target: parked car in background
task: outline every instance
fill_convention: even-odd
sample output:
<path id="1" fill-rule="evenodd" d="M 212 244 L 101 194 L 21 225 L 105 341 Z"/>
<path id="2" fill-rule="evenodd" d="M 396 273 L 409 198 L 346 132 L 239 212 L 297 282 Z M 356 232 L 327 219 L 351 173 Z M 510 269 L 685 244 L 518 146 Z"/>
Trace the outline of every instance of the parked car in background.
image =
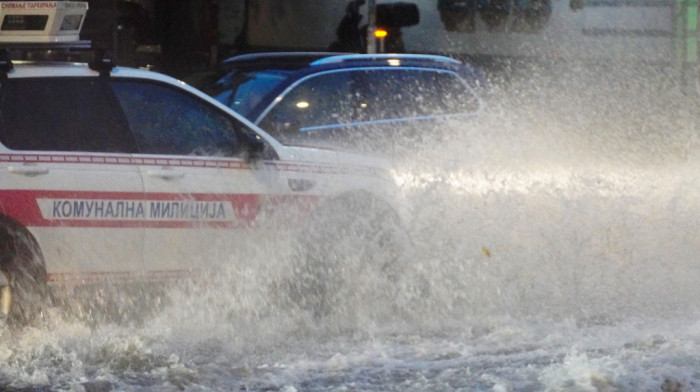
<path id="1" fill-rule="evenodd" d="M 397 147 L 414 145 L 422 139 L 436 137 L 445 119 L 470 117 L 480 114 L 484 105 L 479 92 L 487 84 L 478 69 L 451 58 L 433 55 L 397 54 L 280 53 L 257 53 L 234 57 L 221 63 L 218 69 L 192 79 L 189 82 L 255 123 L 285 145 L 321 148 L 335 148 L 364 152 L 387 152 Z"/>

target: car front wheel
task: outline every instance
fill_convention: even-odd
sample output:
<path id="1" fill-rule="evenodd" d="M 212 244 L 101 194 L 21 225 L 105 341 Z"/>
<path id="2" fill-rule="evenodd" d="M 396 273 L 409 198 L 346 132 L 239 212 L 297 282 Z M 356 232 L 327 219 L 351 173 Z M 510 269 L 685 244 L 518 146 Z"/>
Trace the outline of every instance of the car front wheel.
<path id="1" fill-rule="evenodd" d="M 411 251 L 411 242 L 396 213 L 388 204 L 365 193 L 359 193 L 338 198 L 325 202 L 315 211 L 300 241 L 300 262 L 295 274 L 292 295 L 296 302 L 304 308 L 313 311 L 314 316 L 325 316 L 331 313 L 354 313 L 358 305 L 385 301 L 390 307 L 400 290 Z"/>
<path id="2" fill-rule="evenodd" d="M 0 317 L 6 319 L 10 324 L 25 325 L 39 318 L 48 298 L 46 269 L 43 257 L 36 241 L 28 231 L 14 220 L 6 217 L 0 217 Z"/>

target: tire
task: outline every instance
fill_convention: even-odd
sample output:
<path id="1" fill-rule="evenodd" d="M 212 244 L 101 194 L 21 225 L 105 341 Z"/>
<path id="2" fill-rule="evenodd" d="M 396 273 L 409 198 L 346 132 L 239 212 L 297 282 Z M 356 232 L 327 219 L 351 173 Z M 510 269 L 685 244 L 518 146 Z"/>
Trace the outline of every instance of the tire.
<path id="1" fill-rule="evenodd" d="M 29 232 L 17 222 L 7 217 L 0 217 L 0 287 L 0 317 L 5 318 L 10 325 L 27 325 L 41 317 L 48 298 L 47 277 L 45 263 L 37 242 Z"/>
<path id="2" fill-rule="evenodd" d="M 296 272 L 291 296 L 298 305 L 313 312 L 315 316 L 325 316 L 334 312 L 341 312 L 356 304 L 374 300 L 379 297 L 391 300 L 391 291 L 398 281 L 406 261 L 405 256 L 410 246 L 410 240 L 396 213 L 390 206 L 366 193 L 359 193 L 327 201 L 315 211 L 300 240 L 300 266 Z"/>

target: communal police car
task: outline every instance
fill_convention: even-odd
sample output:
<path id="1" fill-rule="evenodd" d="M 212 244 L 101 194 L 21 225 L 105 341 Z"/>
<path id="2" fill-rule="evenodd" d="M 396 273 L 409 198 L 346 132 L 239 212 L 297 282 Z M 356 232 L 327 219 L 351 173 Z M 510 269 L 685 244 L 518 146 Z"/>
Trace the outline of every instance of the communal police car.
<path id="1" fill-rule="evenodd" d="M 145 70 L 115 67 L 104 55 L 85 63 L 15 60 L 11 55 L 41 48 L 35 58 L 48 55 L 84 56 L 85 43 L 77 39 L 88 5 L 79 1 L 2 2 L 0 8 L 0 46 L 4 47 L 0 64 L 0 272 L 0 314 L 21 324 L 37 317 L 57 293 L 98 282 L 147 281 L 200 276 L 201 272 L 218 268 L 216 262 L 247 264 L 242 250 L 259 247 L 291 228 L 305 228 L 300 242 L 312 248 L 322 242 L 332 243 L 334 228 L 312 231 L 314 224 L 349 211 L 342 225 L 346 236 L 349 220 L 367 217 L 365 227 L 354 225 L 365 236 L 358 244 L 365 247 L 372 240 L 366 236 L 388 221 L 399 222 L 393 199 L 393 182 L 379 160 L 327 150 L 284 146 L 261 129 L 204 93 L 172 78 Z M 386 246 L 386 233 L 377 237 Z"/>

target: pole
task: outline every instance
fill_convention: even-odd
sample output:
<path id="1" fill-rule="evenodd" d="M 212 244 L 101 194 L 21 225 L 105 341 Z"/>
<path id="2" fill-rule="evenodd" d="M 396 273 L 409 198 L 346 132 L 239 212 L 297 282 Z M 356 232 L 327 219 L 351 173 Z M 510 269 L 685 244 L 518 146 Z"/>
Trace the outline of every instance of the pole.
<path id="1" fill-rule="evenodd" d="M 376 23 L 376 8 L 375 6 L 376 0 L 367 0 L 367 6 L 368 24 L 366 41 L 367 39 L 367 53 L 372 54 L 376 53 L 376 41 L 375 37 Z"/>
<path id="2" fill-rule="evenodd" d="M 681 70 L 681 86 L 686 94 L 696 94 L 695 87 L 697 82 L 698 48 L 698 0 L 678 0 L 676 20 L 677 47 L 677 58 L 680 64 Z"/>

